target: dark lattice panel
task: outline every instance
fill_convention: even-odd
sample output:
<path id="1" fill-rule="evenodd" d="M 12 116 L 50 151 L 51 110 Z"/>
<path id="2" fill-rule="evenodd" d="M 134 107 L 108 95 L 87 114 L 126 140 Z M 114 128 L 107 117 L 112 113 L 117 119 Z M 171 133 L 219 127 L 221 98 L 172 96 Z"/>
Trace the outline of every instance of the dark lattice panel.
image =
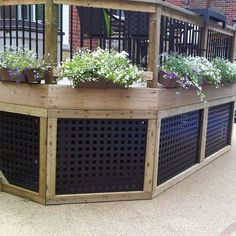
<path id="1" fill-rule="evenodd" d="M 147 120 L 114 120 L 108 119 L 104 120 L 96 119 L 58 119 L 57 151 L 56 194 L 63 194 L 95 193 L 106 192 L 135 191 L 143 191 L 146 145 L 147 131 Z"/>
<path id="2" fill-rule="evenodd" d="M 10 184 L 14 185 L 30 190 L 37 192 L 39 191 L 39 118 L 31 116 L 12 113 L 4 112 L 0 112 L 0 169 L 9 182 Z"/>
<path id="3" fill-rule="evenodd" d="M 231 103 L 227 103 L 229 104 L 225 104 L 216 106 L 209 108 L 208 125 L 207 131 L 206 150 L 206 157 L 208 157 L 226 146 L 229 145 L 230 141 L 231 129 L 231 123 L 233 108 L 233 104 Z"/>
<path id="4" fill-rule="evenodd" d="M 161 123 L 160 146 L 159 154 L 158 175 L 158 181 L 157 185 L 159 185 L 198 163 L 199 155 L 199 145 L 200 127 L 201 111 L 193 111 L 195 112 L 186 113 L 163 119 Z"/>

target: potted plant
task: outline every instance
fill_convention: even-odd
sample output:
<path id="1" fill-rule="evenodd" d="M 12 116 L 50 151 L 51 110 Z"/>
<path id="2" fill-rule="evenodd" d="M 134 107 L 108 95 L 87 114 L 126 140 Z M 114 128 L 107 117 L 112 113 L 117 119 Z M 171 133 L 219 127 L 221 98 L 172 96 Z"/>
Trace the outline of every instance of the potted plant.
<path id="1" fill-rule="evenodd" d="M 130 60 L 127 58 L 127 54 L 124 52 L 119 53 L 114 51 L 104 50 L 99 48 L 93 51 L 85 49 L 81 49 L 74 55 L 73 59 L 65 61 L 62 65 L 60 71 L 60 77 L 62 78 L 66 77 L 72 81 L 74 87 L 91 88 L 127 88 L 135 82 L 140 81 L 142 78 L 143 71 L 136 66 L 131 64 Z"/>
<path id="2" fill-rule="evenodd" d="M 32 51 L 28 49 L 23 47 L 17 48 L 7 48 L 2 52 L 0 54 L 0 80 L 3 81 L 25 82 L 32 83 L 38 83 L 45 78 L 50 67 L 44 60 L 38 59 L 36 54 Z"/>
<path id="3" fill-rule="evenodd" d="M 175 87 L 173 86 L 168 86 L 169 84 L 174 85 L 187 89 L 190 87 L 195 87 L 199 96 L 203 100 L 205 99 L 205 95 L 202 88 L 206 85 L 212 85 L 216 87 L 220 85 L 222 81 L 220 71 L 215 65 L 203 57 L 199 57 L 185 56 L 174 53 L 166 56 L 166 54 L 162 55 L 163 64 L 162 64 L 159 77 L 159 83 L 160 83 L 168 87 Z"/>

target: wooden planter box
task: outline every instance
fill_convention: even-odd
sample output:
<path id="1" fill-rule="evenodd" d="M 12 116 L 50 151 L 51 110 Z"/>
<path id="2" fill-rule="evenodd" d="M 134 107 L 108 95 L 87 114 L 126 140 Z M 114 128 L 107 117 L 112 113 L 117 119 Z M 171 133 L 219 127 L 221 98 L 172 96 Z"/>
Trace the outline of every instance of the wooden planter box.
<path id="1" fill-rule="evenodd" d="M 4 139 L 5 146 L 0 146 L 1 153 L 0 168 L 0 190 L 27 198 L 45 205 L 67 203 L 110 201 L 144 199 L 151 199 L 230 150 L 233 119 L 234 103 L 236 99 L 236 85 L 226 86 L 219 89 L 208 88 L 206 93 L 208 98 L 208 103 L 202 103 L 194 91 L 179 89 L 145 89 L 141 88 L 123 89 L 74 89 L 69 86 L 16 84 L 0 82 L 0 140 Z M 5 135 L 7 130 L 12 129 L 11 138 Z M 32 168 L 19 166 L 19 160 Z M 18 150 L 12 154 L 9 150 Z"/>

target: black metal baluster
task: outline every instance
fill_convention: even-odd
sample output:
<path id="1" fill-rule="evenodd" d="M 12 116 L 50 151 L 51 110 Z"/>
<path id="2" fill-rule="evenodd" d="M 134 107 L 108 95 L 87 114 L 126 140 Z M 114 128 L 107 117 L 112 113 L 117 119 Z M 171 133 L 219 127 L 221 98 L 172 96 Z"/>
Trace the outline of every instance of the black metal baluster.
<path id="1" fill-rule="evenodd" d="M 7 7 L 3 6 L 3 35 L 4 49 L 5 51 L 6 41 L 6 8 Z"/>
<path id="2" fill-rule="evenodd" d="M 110 10 L 109 13 L 109 22 L 110 20 L 109 29 L 109 51 L 111 51 L 112 45 L 112 26 L 111 28 L 112 24 L 112 19 L 113 13 L 112 15 L 112 10 Z"/>
<path id="3" fill-rule="evenodd" d="M 32 7 L 33 6 L 29 5 L 28 14 L 29 12 L 29 20 L 28 18 L 29 22 L 29 28 L 28 26 L 29 34 L 29 48 L 31 51 L 32 47 Z"/>
<path id="4" fill-rule="evenodd" d="M 132 59 L 131 51 L 132 52 L 131 46 L 132 42 L 131 35 L 131 24 L 130 15 L 130 11 L 127 12 L 127 16 L 128 20 L 127 18 L 128 23 L 127 26 L 128 24 L 127 31 L 127 35 L 128 33 L 127 37 L 128 45 L 127 51 L 129 55 L 129 59 Z"/>
<path id="5" fill-rule="evenodd" d="M 43 3 L 43 55 L 45 55 L 45 6 Z"/>
<path id="6" fill-rule="evenodd" d="M 165 24 L 166 24 L 165 28 L 167 29 L 165 30 L 163 36 L 164 34 L 164 43 L 165 43 L 164 47 L 164 51 L 165 53 L 169 52 L 169 48 L 168 50 L 169 46 L 168 45 L 169 39 L 168 37 L 170 37 L 170 29 L 169 18 L 167 17 L 163 17 L 163 19 L 166 19 Z M 168 35 L 169 32 L 169 36 Z"/>
<path id="7" fill-rule="evenodd" d="M 73 29 L 73 7 L 71 4 L 70 9 L 70 56 L 71 60 L 73 56 L 73 32 L 74 34 Z M 82 48 L 83 46 L 83 37 L 81 37 L 81 43 L 80 41 Z M 83 33 L 84 32 L 81 32 L 81 36 Z"/>
<path id="8" fill-rule="evenodd" d="M 10 42 L 10 46 L 12 46 L 12 6 L 9 6 L 9 30 Z"/>
<path id="9" fill-rule="evenodd" d="M 16 18 L 15 24 L 16 26 L 16 47 L 20 46 L 19 45 L 19 35 L 18 22 L 19 18 L 18 13 L 18 6 L 15 6 Z"/>
<path id="10" fill-rule="evenodd" d="M 118 32 L 119 30 L 118 35 L 118 50 L 120 53 L 121 49 L 121 29 L 122 31 L 121 25 L 122 17 L 121 10 L 119 10 L 119 17 L 118 15 L 119 19 L 119 28 Z"/>
<path id="11" fill-rule="evenodd" d="M 60 62 L 64 61 L 63 60 L 63 5 L 61 5 L 63 4 L 59 5 L 60 11 L 59 17 L 60 27 Z"/>
<path id="12" fill-rule="evenodd" d="M 38 23 L 39 23 L 38 20 L 39 16 L 38 15 L 38 5 L 35 5 L 35 32 L 36 40 L 35 38 L 36 42 L 36 45 L 35 43 L 36 47 L 36 51 L 37 57 L 38 59 L 39 50 L 38 52 L 39 43 L 38 41 L 39 39 L 38 35 L 39 37 Z"/>
<path id="13" fill-rule="evenodd" d="M 22 45 L 24 48 L 25 44 L 25 5 L 22 5 L 22 9 L 21 13 L 23 14 L 21 14 L 22 20 Z"/>

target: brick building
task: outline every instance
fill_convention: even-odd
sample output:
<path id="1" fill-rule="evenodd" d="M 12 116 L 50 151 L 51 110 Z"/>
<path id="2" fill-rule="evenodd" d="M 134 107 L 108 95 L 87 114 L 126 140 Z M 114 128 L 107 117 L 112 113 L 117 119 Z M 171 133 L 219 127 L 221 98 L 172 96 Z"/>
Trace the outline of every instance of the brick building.
<path id="1" fill-rule="evenodd" d="M 228 24 L 236 26 L 236 0 L 166 0 L 166 2 L 182 7 L 187 8 L 210 8 L 222 13 L 228 17 Z"/>

